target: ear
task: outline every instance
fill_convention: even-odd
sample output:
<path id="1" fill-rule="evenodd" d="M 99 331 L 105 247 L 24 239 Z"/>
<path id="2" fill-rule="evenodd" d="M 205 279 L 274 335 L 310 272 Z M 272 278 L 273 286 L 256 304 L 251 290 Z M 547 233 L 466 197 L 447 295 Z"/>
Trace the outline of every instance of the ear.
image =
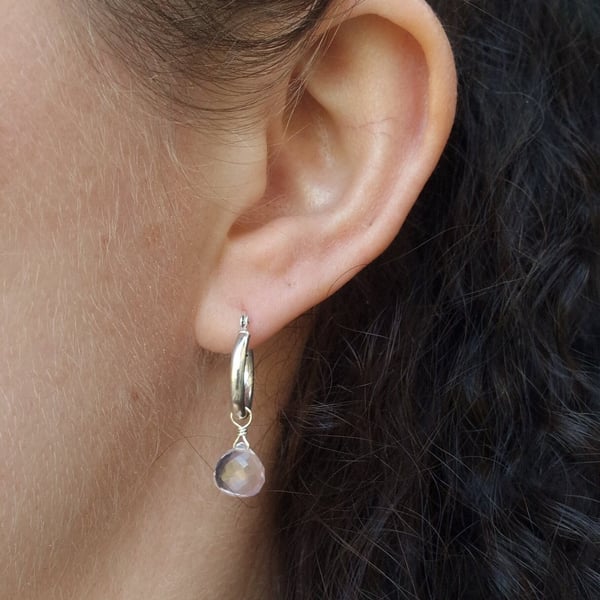
<path id="1" fill-rule="evenodd" d="M 286 111 L 286 94 L 282 94 L 262 134 L 266 143 L 256 144 L 255 166 L 254 181 L 265 182 L 259 202 L 255 190 L 239 201 L 243 208 L 231 215 L 226 236 L 215 260 L 209 282 L 200 299 L 196 321 L 196 334 L 199 345 L 215 352 L 229 352 L 242 311 L 249 315 L 253 346 L 262 343 L 310 308 L 327 298 L 385 249 L 393 240 L 439 159 L 452 125 L 455 110 L 456 82 L 452 52 L 443 29 L 425 0 L 364 0 L 348 9 L 338 2 L 336 14 L 325 22 L 324 39 L 330 39 L 318 61 L 310 67 L 302 97 Z"/>

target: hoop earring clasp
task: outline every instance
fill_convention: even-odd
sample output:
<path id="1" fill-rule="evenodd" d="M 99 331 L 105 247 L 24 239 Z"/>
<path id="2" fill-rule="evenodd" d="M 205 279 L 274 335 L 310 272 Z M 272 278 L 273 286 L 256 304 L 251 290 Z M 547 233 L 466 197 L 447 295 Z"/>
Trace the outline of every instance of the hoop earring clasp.
<path id="1" fill-rule="evenodd" d="M 254 358 L 253 351 L 248 349 L 250 337 L 248 329 L 249 320 L 247 314 L 242 314 L 240 321 L 240 329 L 232 352 L 231 361 L 231 390 L 232 412 L 237 419 L 244 419 L 247 415 L 246 409 L 252 409 L 253 396 L 254 392 Z"/>

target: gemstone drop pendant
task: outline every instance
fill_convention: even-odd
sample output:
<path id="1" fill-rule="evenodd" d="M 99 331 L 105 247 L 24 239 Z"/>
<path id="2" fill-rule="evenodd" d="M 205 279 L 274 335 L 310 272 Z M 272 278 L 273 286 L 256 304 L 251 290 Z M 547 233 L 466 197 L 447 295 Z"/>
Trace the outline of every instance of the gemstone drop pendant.
<path id="1" fill-rule="evenodd" d="M 236 443 L 234 448 L 225 453 L 218 461 L 214 473 L 214 480 L 217 487 L 223 492 L 229 495 L 239 497 L 252 497 L 259 493 L 265 482 L 265 469 L 259 458 L 244 442 Z"/>

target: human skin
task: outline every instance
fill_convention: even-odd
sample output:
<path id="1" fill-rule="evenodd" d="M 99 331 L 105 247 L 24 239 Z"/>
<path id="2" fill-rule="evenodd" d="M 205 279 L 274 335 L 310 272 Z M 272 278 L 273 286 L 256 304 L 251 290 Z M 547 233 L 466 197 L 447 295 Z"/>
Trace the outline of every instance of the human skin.
<path id="1" fill-rule="evenodd" d="M 238 322 L 206 324 L 208 299 L 212 302 L 225 279 L 234 287 L 238 276 L 218 261 L 239 211 L 253 209 L 268 187 L 284 192 L 288 181 L 266 182 L 262 137 L 254 132 L 241 142 L 238 133 L 182 127 L 137 91 L 135 77 L 104 49 L 100 38 L 52 0 L 0 0 L 0 223 L 1 288 L 0 321 L 0 451 L 4 459 L 0 467 L 0 599 L 117 598 L 263 598 L 276 561 L 272 560 L 270 494 L 242 503 L 221 497 L 212 484 L 212 464 L 236 437 L 228 418 L 228 358 L 206 350 L 226 351 L 233 343 Z M 289 393 L 306 328 L 298 325 L 281 333 L 265 332 L 258 320 L 256 411 L 250 440 L 271 473 L 277 450 L 276 412 Z M 391 219 L 383 212 L 384 230 L 370 229 L 381 247 L 398 229 L 439 154 L 450 128 L 451 109 L 422 127 L 427 149 L 411 153 L 409 192 Z M 307 296 L 283 304 L 275 281 L 265 302 L 275 322 L 291 322 L 326 294 L 308 285 L 316 267 L 306 259 L 288 289 Z M 366 250 L 353 254 L 344 247 L 370 248 L 369 240 L 345 239 L 347 231 L 363 232 L 364 208 L 331 215 L 333 238 L 324 242 L 328 248 L 340 248 L 351 264 L 362 264 L 372 257 Z M 366 148 L 371 156 L 383 156 L 371 130 L 352 125 L 369 143 L 349 137 L 354 148 Z M 320 281 L 320 288 L 332 291 L 349 269 L 332 256 L 331 280 Z M 313 165 L 308 173 L 293 165 L 305 187 L 314 191 L 309 176 L 324 181 Z M 421 62 L 408 72 L 417 91 L 425 87 Z M 361 119 L 392 122 L 385 114 L 370 115 L 357 105 Z M 339 180 L 327 181 L 328 197 L 337 198 Z M 296 229 L 314 245 L 314 232 Z M 381 190 L 398 182 L 376 180 Z M 392 129 L 381 134 L 388 149 Z M 400 139 L 403 149 L 420 139 Z M 290 173 L 290 165 L 280 164 L 276 172 Z M 421 57 L 404 35 L 405 47 Z M 282 313 L 286 306 L 301 307 L 294 313 Z M 309 137 L 304 153 L 314 156 Z M 273 245 L 259 237 L 260 248 Z M 414 106 L 421 101 L 412 91 Z M 270 265 L 276 257 L 264 254 Z"/>
<path id="2" fill-rule="evenodd" d="M 0 535 L 4 543 L 0 556 L 1 598 L 116 597 L 111 590 L 120 585 L 119 569 L 134 565 L 133 557 L 110 564 L 111 574 L 95 590 L 85 588 L 104 570 L 103 551 L 108 538 L 118 539 L 126 521 L 132 542 L 131 502 L 142 502 L 157 515 L 153 525 L 144 524 L 148 537 L 160 527 L 172 527 L 176 546 L 185 540 L 180 528 L 160 518 L 162 503 L 182 504 L 183 515 L 201 522 L 197 507 L 204 505 L 204 517 L 221 498 L 203 482 L 212 480 L 207 448 L 212 444 L 226 450 L 234 433 L 227 421 L 226 389 L 215 388 L 204 371 L 191 324 L 198 291 L 207 275 L 212 238 L 204 233 L 218 224 L 220 208 L 204 187 L 192 196 L 178 192 L 187 184 L 173 158 L 185 141 L 176 129 L 127 92 L 133 87 L 128 74 L 113 62 L 100 69 L 79 49 L 66 16 L 54 2 L 2 0 L 0 34 L 0 249 L 1 262 L 0 433 Z M 140 492 L 163 478 L 170 460 L 178 463 L 185 486 L 170 484 L 182 497 Z M 220 168 L 207 156 L 198 176 L 208 181 Z M 213 358 L 210 372 L 226 381 L 226 365 Z M 155 558 L 168 569 L 170 548 L 162 548 Z M 254 430 L 257 438 L 268 417 L 263 407 Z M 123 597 L 143 597 L 143 586 L 135 592 Z M 211 387 L 212 403 L 204 398 L 206 388 Z M 220 185 L 220 202 L 229 193 Z"/>

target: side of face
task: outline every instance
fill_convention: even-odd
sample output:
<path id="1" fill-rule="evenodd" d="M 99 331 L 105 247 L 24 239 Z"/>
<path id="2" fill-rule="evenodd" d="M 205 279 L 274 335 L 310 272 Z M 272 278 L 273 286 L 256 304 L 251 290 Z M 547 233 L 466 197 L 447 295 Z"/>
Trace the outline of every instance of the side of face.
<path id="1" fill-rule="evenodd" d="M 281 389 L 292 386 L 291 345 L 285 328 L 333 293 L 392 242 L 440 157 L 453 121 L 456 91 L 452 52 L 442 28 L 425 0 L 332 2 L 340 10 L 325 22 L 321 40 L 333 36 L 311 68 L 299 99 L 289 106 L 295 89 L 294 74 L 303 71 L 307 56 L 292 56 L 270 80 L 269 93 L 233 127 L 196 129 L 179 124 L 145 100 L 127 68 L 108 51 L 93 28 L 70 14 L 58 1 L 0 0 L 0 161 L 0 242 L 2 297 L 0 311 L 0 449 L 5 460 L 0 468 L 0 534 L 6 542 L 0 560 L 4 586 L 15 595 L 26 585 L 44 586 L 74 554 L 92 556 L 155 458 L 197 405 L 207 424 L 222 418 L 222 385 L 212 369 L 204 368 L 200 391 L 197 347 L 214 354 L 230 352 L 241 312 L 250 314 L 253 343 L 260 349 L 272 343 L 271 361 L 279 363 Z M 266 430 L 276 422 L 278 393 L 264 410 Z"/>
<path id="2" fill-rule="evenodd" d="M 161 428 L 175 419 L 193 384 L 182 390 L 181 373 L 194 373 L 194 365 L 180 364 L 181 356 L 193 356 L 194 339 L 189 324 L 197 290 L 181 284 L 191 275 L 200 287 L 205 276 L 204 257 L 211 252 L 211 233 L 217 220 L 215 204 L 204 200 L 202 189 L 195 190 L 193 207 L 175 192 L 187 186 L 176 168 L 177 133 L 136 99 L 126 73 L 114 64 L 93 65 L 76 43 L 68 18 L 56 3 L 31 0 L 0 0 L 0 172 L 0 340 L 0 454 L 0 536 L 5 541 L 0 556 L 0 570 L 6 591 L 62 562 L 73 546 L 83 550 L 93 544 L 89 528 L 101 521 L 108 530 L 117 495 L 123 502 L 129 490 L 119 487 L 123 472 L 130 482 L 154 455 Z"/>

